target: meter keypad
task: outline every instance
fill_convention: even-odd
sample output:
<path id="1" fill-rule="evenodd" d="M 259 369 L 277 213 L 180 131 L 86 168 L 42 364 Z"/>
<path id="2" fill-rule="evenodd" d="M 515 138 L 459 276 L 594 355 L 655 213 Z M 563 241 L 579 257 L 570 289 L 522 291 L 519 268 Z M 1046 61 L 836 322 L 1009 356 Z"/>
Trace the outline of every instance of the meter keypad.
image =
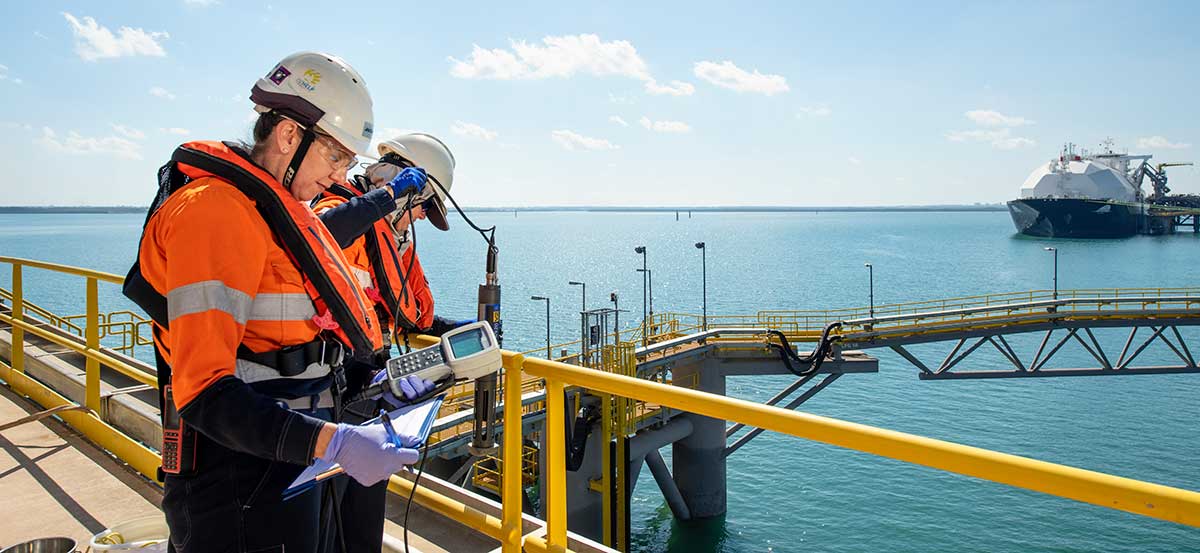
<path id="1" fill-rule="evenodd" d="M 416 372 L 445 363 L 440 347 L 434 346 L 405 354 L 389 360 L 388 365 L 393 378 L 399 377 Z"/>

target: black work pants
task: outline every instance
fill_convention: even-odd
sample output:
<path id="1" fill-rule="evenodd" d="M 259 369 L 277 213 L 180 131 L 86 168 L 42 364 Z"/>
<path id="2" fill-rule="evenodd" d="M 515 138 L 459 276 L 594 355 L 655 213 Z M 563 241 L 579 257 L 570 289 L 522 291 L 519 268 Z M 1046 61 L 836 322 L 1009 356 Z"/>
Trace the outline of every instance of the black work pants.
<path id="1" fill-rule="evenodd" d="M 179 553 L 317 552 L 321 486 L 284 501 L 282 493 L 305 467 L 277 462 L 233 451 L 202 437 L 197 453 L 199 469 L 193 477 L 166 475 L 162 505 L 170 531 L 172 550 Z"/>
<path id="2" fill-rule="evenodd" d="M 277 462 L 228 449 L 199 433 L 197 449 L 197 471 L 191 476 L 166 475 L 162 505 L 170 532 L 170 551 L 174 553 L 317 553 L 320 533 L 320 503 L 324 487 L 320 484 L 299 495 L 283 500 L 283 492 L 306 467 L 289 463 Z M 328 420 L 331 413 L 327 408 L 302 413 Z"/>

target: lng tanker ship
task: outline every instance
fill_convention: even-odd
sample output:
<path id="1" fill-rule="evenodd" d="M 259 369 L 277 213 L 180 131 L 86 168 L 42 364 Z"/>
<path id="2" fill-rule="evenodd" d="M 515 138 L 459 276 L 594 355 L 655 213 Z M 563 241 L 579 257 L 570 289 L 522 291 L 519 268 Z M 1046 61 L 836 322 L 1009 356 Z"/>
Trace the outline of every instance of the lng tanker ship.
<path id="1" fill-rule="evenodd" d="M 1188 163 L 1165 163 L 1152 166 L 1149 162 L 1152 156 L 1114 152 L 1112 139 L 1104 141 L 1102 153 L 1092 154 L 1085 150 L 1076 151 L 1076 145 L 1067 143 L 1057 158 L 1034 170 L 1021 187 L 1020 198 L 1008 202 L 1009 211 L 1018 232 L 1031 236 L 1077 238 L 1120 238 L 1139 234 L 1161 234 L 1173 231 L 1179 217 L 1188 217 L 1194 223 L 1195 208 L 1200 208 L 1200 199 L 1195 196 L 1169 196 L 1165 167 L 1192 164 Z M 1143 194 L 1141 183 L 1148 178 L 1154 188 L 1149 196 Z"/>

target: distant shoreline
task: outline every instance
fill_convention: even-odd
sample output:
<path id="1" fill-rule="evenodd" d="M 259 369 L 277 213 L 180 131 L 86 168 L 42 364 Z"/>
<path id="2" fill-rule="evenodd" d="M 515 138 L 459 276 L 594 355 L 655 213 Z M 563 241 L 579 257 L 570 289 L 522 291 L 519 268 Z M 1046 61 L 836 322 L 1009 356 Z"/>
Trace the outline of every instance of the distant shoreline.
<path id="1" fill-rule="evenodd" d="M 525 207 L 465 207 L 464 211 L 475 212 L 624 212 L 684 213 L 691 212 L 710 213 L 803 212 L 807 213 L 826 212 L 987 212 L 1008 211 L 1004 204 L 976 204 L 968 205 L 888 206 L 725 206 L 677 207 L 596 206 L 547 206 Z M 116 214 L 145 213 L 147 208 L 143 206 L 0 206 L 0 214 Z"/>

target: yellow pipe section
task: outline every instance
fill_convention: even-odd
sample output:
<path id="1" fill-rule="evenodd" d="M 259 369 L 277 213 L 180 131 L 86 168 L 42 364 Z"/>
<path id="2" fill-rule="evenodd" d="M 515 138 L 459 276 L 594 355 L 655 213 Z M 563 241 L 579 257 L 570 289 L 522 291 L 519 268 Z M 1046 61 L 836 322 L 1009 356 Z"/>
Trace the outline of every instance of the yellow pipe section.
<path id="1" fill-rule="evenodd" d="M 523 450 L 521 397 L 522 385 L 522 366 L 524 362 L 524 356 L 518 355 L 505 360 L 503 380 L 504 403 L 503 410 L 504 430 L 502 437 L 503 442 L 502 499 L 502 534 L 500 538 L 503 553 L 521 553 L 521 541 L 522 520 Z"/>
<path id="2" fill-rule="evenodd" d="M 565 455 L 565 417 L 564 382 L 556 378 L 546 378 L 546 419 L 547 445 L 546 461 L 547 465 L 547 542 L 551 548 L 567 545 L 567 537 Z M 533 358 L 526 360 L 525 365 L 529 365 Z"/>
<path id="3" fill-rule="evenodd" d="M 846 448 L 1115 509 L 1192 526 L 1200 526 L 1200 493 L 958 444 L 760 404 L 562 364 L 530 359 L 525 362 L 525 370 L 533 375 L 565 382 L 598 391 L 621 395 L 719 419 L 727 420 Z M 561 509 L 552 503 L 551 510 Z M 551 493 L 556 482 L 551 480 Z"/>
<path id="4" fill-rule="evenodd" d="M 12 306 L 11 313 L 13 318 L 22 320 L 24 309 L 22 267 L 18 265 L 12 265 Z M 24 330 L 16 326 L 12 326 L 11 330 L 12 342 L 11 358 L 13 370 L 19 373 L 24 373 Z"/>
<path id="5" fill-rule="evenodd" d="M 86 317 L 85 337 L 87 349 L 94 351 L 99 351 L 98 305 L 98 297 L 97 280 L 89 277 L 86 282 L 86 305 L 87 313 Z M 101 412 L 100 385 L 100 364 L 94 357 L 88 356 L 86 360 L 86 367 L 85 378 L 86 382 L 85 405 L 89 410 L 97 413 Z"/>
<path id="6" fill-rule="evenodd" d="M 0 256 L 0 262 L 13 264 L 14 268 L 24 265 L 30 267 L 43 269 L 89 278 L 94 278 L 98 280 L 120 285 L 124 283 L 124 277 L 110 273 L 71 266 L 33 260 L 4 256 Z"/>

